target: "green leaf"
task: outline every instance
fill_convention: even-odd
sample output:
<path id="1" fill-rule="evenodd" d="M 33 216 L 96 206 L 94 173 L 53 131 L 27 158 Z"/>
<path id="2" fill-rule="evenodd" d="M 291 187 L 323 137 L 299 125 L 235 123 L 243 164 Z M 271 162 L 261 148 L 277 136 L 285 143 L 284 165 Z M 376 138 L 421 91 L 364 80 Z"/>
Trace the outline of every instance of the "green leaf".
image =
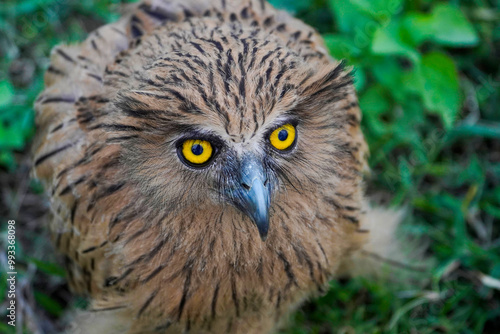
<path id="1" fill-rule="evenodd" d="M 498 219 L 500 219 L 500 208 L 498 207 L 496 207 L 489 203 L 485 203 L 483 208 L 485 212 Z"/>
<path id="2" fill-rule="evenodd" d="M 394 99 L 400 103 L 407 101 L 409 94 L 414 93 L 410 88 L 407 78 L 407 74 L 400 64 L 392 57 L 385 57 L 373 62 L 370 65 L 372 72 L 375 77 L 377 82 L 383 85 L 391 94 Z"/>
<path id="3" fill-rule="evenodd" d="M 10 81 L 6 80 L 2 80 L 1 82 L 0 80 L 0 108 L 6 107 L 7 106 L 12 102 L 14 95 L 14 89 Z"/>
<path id="4" fill-rule="evenodd" d="M 47 311 L 51 314 L 54 315 L 58 317 L 62 315 L 64 309 L 62 305 L 58 302 L 49 296 L 44 293 L 35 290 L 34 293 L 35 300 Z"/>
<path id="5" fill-rule="evenodd" d="M 357 6 L 350 1 L 338 0 L 328 0 L 329 4 L 336 23 L 340 31 L 346 33 L 353 33 L 356 31 L 359 41 L 355 43 L 361 43 L 361 38 L 368 34 L 365 29 L 369 24 L 374 22 L 372 18 L 367 15 Z M 363 41 L 362 45 L 358 44 L 357 47 L 362 47 L 368 45 L 369 41 Z"/>
<path id="6" fill-rule="evenodd" d="M 377 136 L 381 136 L 391 130 L 386 123 L 381 119 L 383 115 L 391 111 L 392 105 L 388 97 L 386 92 L 382 86 L 377 85 L 368 89 L 365 93 L 360 96 L 359 102 L 367 123 L 372 133 L 373 133 Z"/>
<path id="7" fill-rule="evenodd" d="M 28 108 L 21 111 L 16 125 L 18 125 L 19 130 L 23 133 L 24 137 L 27 138 L 33 134 L 34 130 L 34 114 L 33 110 L 29 108 L 28 110 Z"/>
<path id="8" fill-rule="evenodd" d="M 398 168 L 401 179 L 401 182 L 404 188 L 410 188 L 412 185 L 412 167 L 409 162 L 405 159 L 401 157 L 399 160 Z"/>
<path id="9" fill-rule="evenodd" d="M 415 13 L 408 14 L 404 19 L 404 27 L 413 40 L 416 45 L 419 45 L 425 41 L 430 40 L 436 43 L 444 46 L 459 47 L 468 47 L 477 45 L 480 41 L 478 36 L 472 25 L 458 8 L 448 4 L 440 4 L 435 7 L 430 15 Z"/>
<path id="10" fill-rule="evenodd" d="M 464 185 L 469 184 L 482 184 L 484 181 L 484 172 L 483 167 L 479 160 L 477 156 L 472 156 L 468 162 L 466 168 L 462 168 L 457 176 L 455 177 L 449 182 L 450 186 L 457 187 L 457 188 Z"/>
<path id="11" fill-rule="evenodd" d="M 6 149 L 4 148 L 15 149 L 22 149 L 24 146 L 24 137 L 22 131 L 16 126 L 11 126 L 7 128 L 3 127 L 0 123 L 0 149 Z"/>
<path id="12" fill-rule="evenodd" d="M 393 0 L 389 1 L 385 0 L 350 0 L 353 4 L 371 16 L 383 21 L 389 20 L 393 16 L 398 13 L 401 9 L 403 0 Z"/>
<path id="13" fill-rule="evenodd" d="M 15 15 L 18 16 L 22 16 L 28 14 L 30 14 L 34 12 L 40 8 L 48 8 L 56 2 L 58 0 L 42 0 L 44 1 L 36 0 L 24 0 L 26 1 L 18 2 L 15 6 Z"/>
<path id="14" fill-rule="evenodd" d="M 366 84 L 366 76 L 365 71 L 361 68 L 359 67 L 355 69 L 354 74 L 354 85 L 356 90 L 359 91 L 363 90 Z"/>
<path id="15" fill-rule="evenodd" d="M 337 59 L 345 59 L 352 60 L 357 57 L 361 55 L 361 51 L 353 42 L 353 40 L 345 36 L 340 35 L 336 34 L 325 34 L 323 37 L 326 45 L 328 48 L 332 56 Z"/>
<path id="16" fill-rule="evenodd" d="M 62 277 L 65 277 L 65 270 L 61 267 L 55 263 L 45 262 L 38 259 L 29 257 L 28 260 L 36 265 L 37 269 L 38 269 L 50 275 Z"/>
<path id="17" fill-rule="evenodd" d="M 10 170 L 14 170 L 14 168 L 16 164 L 14 157 L 11 152 L 4 151 L 0 151 L 0 165 L 3 166 L 7 167 Z"/>
<path id="18" fill-rule="evenodd" d="M 451 128 L 458 114 L 460 106 L 460 95 L 458 73 L 455 64 L 451 58 L 441 53 L 435 52 L 424 56 L 421 62 L 415 72 L 415 78 L 421 97 L 423 98 L 425 107 L 440 116 L 446 128 Z"/>
<path id="19" fill-rule="evenodd" d="M 434 34 L 433 19 L 430 15 L 423 14 L 417 13 L 412 13 L 405 16 L 403 20 L 403 25 L 406 30 L 411 37 L 415 45 L 418 46 L 422 44 L 423 42 L 432 38 Z"/>
<path id="20" fill-rule="evenodd" d="M 419 61 L 419 54 L 409 45 L 404 42 L 400 34 L 400 22 L 392 22 L 389 26 L 385 27 L 381 27 L 376 30 L 374 34 L 372 43 L 371 47 L 371 51 L 375 54 L 382 55 L 398 55 L 405 56 L 412 60 L 415 63 Z"/>
<path id="21" fill-rule="evenodd" d="M 448 4 L 439 4 L 434 9 L 432 13 L 434 33 L 433 40 L 443 45 L 456 46 L 473 46 L 478 44 L 479 40 L 476 32 L 463 13 L 457 8 Z"/>

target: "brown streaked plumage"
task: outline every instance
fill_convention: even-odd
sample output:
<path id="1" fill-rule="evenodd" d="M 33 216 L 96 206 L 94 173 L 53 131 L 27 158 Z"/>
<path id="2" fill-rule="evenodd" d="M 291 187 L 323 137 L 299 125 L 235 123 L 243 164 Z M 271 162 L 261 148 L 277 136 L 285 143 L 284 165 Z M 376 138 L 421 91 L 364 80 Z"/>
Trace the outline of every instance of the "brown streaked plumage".
<path id="1" fill-rule="evenodd" d="M 51 226 L 57 248 L 66 256 L 69 283 L 74 292 L 91 297 L 91 307 L 75 324 L 74 333 L 263 333 L 276 331 L 279 321 L 308 297 L 324 290 L 349 253 L 359 248 L 367 234 L 360 227 L 363 217 L 362 171 L 365 167 L 366 146 L 359 127 L 360 113 L 350 74 L 344 68 L 342 63 L 329 58 L 320 36 L 313 29 L 263 1 L 188 0 L 153 0 L 136 3 L 120 21 L 100 28 L 79 45 L 55 47 L 46 77 L 46 87 L 36 102 L 38 134 L 34 147 L 34 175 L 43 181 L 50 196 L 53 215 Z M 261 169 L 263 188 L 269 196 L 269 220 L 262 223 L 235 192 L 248 155 Z M 209 140 L 217 151 L 207 167 L 195 168 L 183 163 L 178 144 L 189 138 Z M 270 146 L 269 132 L 286 123 L 294 124 L 298 135 L 292 151 L 280 152 Z"/>

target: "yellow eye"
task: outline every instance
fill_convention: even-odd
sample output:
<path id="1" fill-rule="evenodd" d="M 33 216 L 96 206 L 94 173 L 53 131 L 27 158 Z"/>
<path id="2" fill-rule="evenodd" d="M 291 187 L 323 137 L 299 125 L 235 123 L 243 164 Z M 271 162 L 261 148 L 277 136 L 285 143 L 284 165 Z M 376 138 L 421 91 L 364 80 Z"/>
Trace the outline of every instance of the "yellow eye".
<path id="1" fill-rule="evenodd" d="M 203 165 L 209 161 L 213 154 L 213 150 L 212 146 L 209 141 L 201 140 L 196 140 L 190 139 L 185 141 L 182 145 L 182 154 L 186 161 L 194 165 Z"/>
<path id="2" fill-rule="evenodd" d="M 296 131 L 295 127 L 291 124 L 286 124 L 273 131 L 269 138 L 271 143 L 276 149 L 281 150 L 285 150 L 290 148 L 294 144 L 296 136 Z"/>

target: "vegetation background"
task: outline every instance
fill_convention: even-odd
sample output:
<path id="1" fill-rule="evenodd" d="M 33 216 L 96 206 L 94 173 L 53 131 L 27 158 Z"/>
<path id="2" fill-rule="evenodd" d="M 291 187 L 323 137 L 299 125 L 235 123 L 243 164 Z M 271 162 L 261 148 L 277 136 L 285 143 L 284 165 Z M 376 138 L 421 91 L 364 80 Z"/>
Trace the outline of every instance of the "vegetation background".
<path id="1" fill-rule="evenodd" d="M 422 271 L 418 263 L 399 269 L 400 273 L 385 280 L 361 278 L 331 282 L 331 289 L 325 296 L 310 302 L 294 315 L 285 333 L 500 333 L 500 0 L 455 0 L 449 1 L 411 0 L 272 0 L 273 5 L 289 11 L 318 29 L 324 37 L 333 56 L 346 59 L 356 70 L 356 83 L 364 116 L 363 127 L 372 153 L 370 163 L 373 173 L 368 178 L 368 192 L 383 203 L 407 207 L 408 216 L 401 230 L 419 244 L 433 264 Z M 43 73 L 48 65 L 49 52 L 57 43 L 82 41 L 87 33 L 102 24 L 117 19 L 121 2 L 112 0 L 1 0 L 0 7 L 0 231 L 0 296 L 6 296 L 6 220 L 17 220 L 18 325 L 15 329 L 0 321 L 0 333 L 55 333 L 60 319 L 70 308 L 86 306 L 84 300 L 71 297 L 64 280 L 64 271 L 50 244 L 44 225 L 47 207 L 41 196 L 41 187 L 29 179 L 29 144 L 35 129 L 32 102 L 43 87 Z M 0 299 L 0 314 L 5 320 L 6 306 L 5 299 Z"/>

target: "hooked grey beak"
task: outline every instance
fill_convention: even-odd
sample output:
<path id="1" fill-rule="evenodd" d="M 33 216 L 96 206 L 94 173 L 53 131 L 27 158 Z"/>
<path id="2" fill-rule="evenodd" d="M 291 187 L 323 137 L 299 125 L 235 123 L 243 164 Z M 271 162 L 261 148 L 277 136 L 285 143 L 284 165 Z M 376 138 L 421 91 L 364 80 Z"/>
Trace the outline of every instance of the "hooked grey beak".
<path id="1" fill-rule="evenodd" d="M 238 188 L 234 200 L 236 206 L 242 211 L 250 217 L 257 227 L 262 241 L 266 241 L 269 225 L 270 188 L 267 181 L 267 177 L 262 162 L 254 154 L 249 154 L 244 156 L 241 162 Z"/>

